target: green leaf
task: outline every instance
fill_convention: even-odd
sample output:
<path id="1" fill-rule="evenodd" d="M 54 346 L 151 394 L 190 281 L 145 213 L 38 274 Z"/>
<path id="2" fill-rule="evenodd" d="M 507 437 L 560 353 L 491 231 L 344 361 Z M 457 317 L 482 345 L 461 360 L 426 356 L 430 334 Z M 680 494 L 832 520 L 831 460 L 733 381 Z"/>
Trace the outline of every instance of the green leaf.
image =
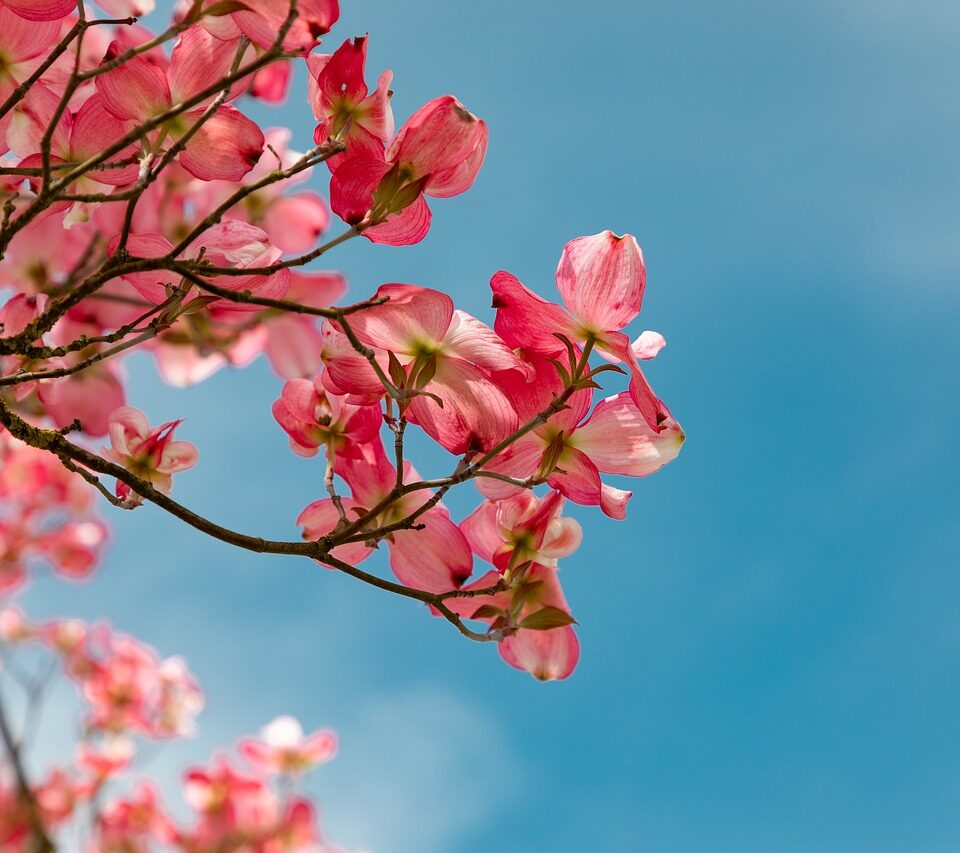
<path id="1" fill-rule="evenodd" d="M 615 372 L 622 375 L 626 375 L 626 371 L 614 364 L 605 364 L 598 367 L 586 374 L 586 378 L 591 378 L 603 372 Z"/>
<path id="2" fill-rule="evenodd" d="M 437 359 L 436 354 L 431 354 L 424 359 L 416 376 L 415 388 L 421 390 L 432 381 L 436 373 L 437 367 Z"/>
<path id="3" fill-rule="evenodd" d="M 218 0 L 200 12 L 203 16 L 216 17 L 223 16 L 240 11 L 252 11 L 250 5 L 239 0 Z"/>
<path id="4" fill-rule="evenodd" d="M 576 624 L 576 620 L 567 612 L 559 608 L 551 606 L 547 606 L 529 615 L 520 622 L 519 628 L 531 630 L 547 630 L 572 624 Z"/>
<path id="5" fill-rule="evenodd" d="M 396 355 L 392 351 L 388 353 L 388 370 L 391 380 L 397 388 L 402 388 L 406 386 L 407 376 L 405 369 L 400 363 Z"/>
<path id="6" fill-rule="evenodd" d="M 567 369 L 556 359 L 548 359 L 555 368 L 559 376 L 564 387 L 570 386 L 570 375 Z"/>
<path id="7" fill-rule="evenodd" d="M 505 612 L 500 608 L 490 604 L 486 604 L 478 608 L 469 618 L 474 619 L 483 619 L 501 617 L 505 615 Z"/>

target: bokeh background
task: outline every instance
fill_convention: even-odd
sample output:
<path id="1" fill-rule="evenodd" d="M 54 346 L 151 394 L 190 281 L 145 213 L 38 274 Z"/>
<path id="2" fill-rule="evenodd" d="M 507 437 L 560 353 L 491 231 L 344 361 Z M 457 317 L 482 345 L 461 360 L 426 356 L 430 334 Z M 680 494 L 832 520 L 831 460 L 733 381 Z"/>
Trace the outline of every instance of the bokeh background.
<path id="1" fill-rule="evenodd" d="M 658 329 L 670 343 L 647 373 L 689 435 L 679 460 L 637 485 L 628 522 L 612 522 L 597 511 L 574 511 L 586 529 L 585 545 L 563 565 L 562 578 L 580 625 L 583 659 L 569 682 L 543 685 L 503 664 L 493 648 L 468 643 L 422 609 L 304 562 L 235 552 L 149 509 L 111 518 L 116 534 L 106 567 L 89 586 L 37 583 L 26 604 L 38 614 L 104 615 L 169 654 L 183 653 L 209 693 L 197 740 L 159 753 L 152 765 L 163 779 L 284 712 L 341 731 L 342 754 L 310 782 L 324 803 L 327 835 L 348 847 L 396 853 L 582 851 L 937 851 L 960 846 L 960 530 L 957 479 L 960 234 L 960 9 L 955 3 L 908 0 L 699 1 L 487 2 L 348 0 L 327 45 L 370 31 L 370 74 L 392 67 L 398 122 L 431 97 L 451 91 L 491 124 L 490 156 L 468 195 L 435 203 L 433 229 L 417 248 L 375 247 L 358 240 L 330 256 L 360 299 L 388 280 L 447 289 L 464 309 L 492 322 L 488 278 L 503 267 L 547 297 L 563 242 L 607 228 L 639 237 L 650 273 L 644 311 L 633 330 Z M 323 493 L 322 463 L 293 457 L 269 411 L 281 385 L 262 361 L 182 393 L 163 387 L 143 357 L 129 362 L 131 397 L 155 422 L 185 416 L 181 434 L 202 448 L 199 468 L 176 479 L 176 497 L 223 523 L 267 536 L 292 537 L 298 510 Z M 294 127 L 296 147 L 309 147 L 312 126 L 302 72 L 288 106 L 257 118 Z M 420 453 L 418 468 L 445 472 L 450 460 Z M 473 492 L 447 501 L 457 518 L 470 509 Z"/>

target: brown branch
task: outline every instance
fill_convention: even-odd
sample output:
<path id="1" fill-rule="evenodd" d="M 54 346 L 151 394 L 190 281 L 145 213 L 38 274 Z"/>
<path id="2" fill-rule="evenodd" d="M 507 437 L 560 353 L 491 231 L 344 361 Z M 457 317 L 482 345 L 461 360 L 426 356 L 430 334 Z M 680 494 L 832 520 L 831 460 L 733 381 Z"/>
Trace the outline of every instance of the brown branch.
<path id="1" fill-rule="evenodd" d="M 29 782 L 20 751 L 9 722 L 2 698 L 0 698 L 0 735 L 15 776 L 20 800 L 26 810 L 31 832 L 33 845 L 32 850 L 36 853 L 52 853 L 55 847 L 45 829 L 40 809 Z"/>
<path id="2" fill-rule="evenodd" d="M 313 541 L 275 541 L 252 536 L 224 527 L 201 516 L 156 489 L 153 485 L 131 473 L 126 469 L 68 441 L 60 432 L 38 428 L 26 422 L 0 401 L 0 423 L 15 437 L 34 447 L 52 453 L 62 460 L 66 459 L 77 465 L 124 482 L 138 495 L 203 533 L 226 543 L 257 553 L 303 556 L 322 562 L 369 585 L 429 605 L 455 626 L 462 635 L 479 642 L 488 642 L 502 638 L 495 632 L 482 634 L 472 631 L 464 625 L 460 617 L 445 605 L 444 595 L 410 587 L 373 575 L 334 557 L 324 539 Z"/>

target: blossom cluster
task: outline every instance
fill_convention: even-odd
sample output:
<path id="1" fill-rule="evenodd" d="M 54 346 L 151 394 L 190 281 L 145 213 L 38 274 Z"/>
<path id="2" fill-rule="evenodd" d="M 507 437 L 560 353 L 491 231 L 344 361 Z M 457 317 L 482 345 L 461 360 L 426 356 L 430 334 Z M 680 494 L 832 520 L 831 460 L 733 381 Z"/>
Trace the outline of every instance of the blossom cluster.
<path id="1" fill-rule="evenodd" d="M 401 122 L 393 119 L 391 70 L 367 78 L 367 35 L 321 45 L 340 15 L 337 0 L 180 0 L 167 28 L 156 34 L 136 18 L 153 10 L 153 0 L 0 0 L 0 596 L 10 596 L 44 565 L 71 579 L 90 575 L 108 536 L 92 505 L 97 492 L 115 508 L 130 510 L 147 501 L 232 546 L 302 557 L 422 604 L 472 640 L 496 643 L 505 662 L 544 681 L 569 677 L 580 658 L 574 618 L 560 584 L 559 563 L 581 545 L 582 527 L 564 513 L 568 502 L 623 520 L 632 494 L 619 477 L 646 477 L 677 457 L 685 434 L 641 369 L 666 343 L 656 331 L 628 332 L 641 310 L 647 278 L 637 239 L 607 230 L 567 242 L 556 271 L 557 301 L 546 300 L 505 270 L 491 275 L 492 324 L 458 309 L 448 293 L 422 284 L 388 282 L 361 301 L 343 305 L 347 284 L 342 274 L 309 266 L 349 239 L 404 247 L 427 238 L 434 200 L 461 195 L 475 183 L 487 152 L 488 125 L 451 94 L 434 97 Z M 173 480 L 200 462 L 180 419 L 130 407 L 123 361 L 135 352 L 150 353 L 164 382 L 183 388 L 264 355 L 280 380 L 272 412 L 295 454 L 325 462 L 324 494 L 289 519 L 302 537 L 278 542 L 223 527 L 173 499 Z M 82 801 L 100 803 L 99 786 L 132 765 L 132 739 L 186 735 L 202 702 L 195 682 L 179 659 L 163 660 L 138 641 L 104 627 L 61 620 L 34 626 L 8 607 L 0 628 L 8 646 L 38 645 L 56 655 L 86 702 L 85 737 L 72 768 L 58 768 L 46 784 L 30 786 L 19 769 L 0 786 L 0 838 L 38 842 Z M 225 757 L 187 775 L 187 797 L 198 816 L 193 830 L 176 829 L 145 782 L 103 805 L 94 818 L 100 850 L 139 850 L 159 841 L 193 851 L 322 849 L 313 808 L 306 800 L 281 796 L 268 777 L 293 776 L 333 754 L 335 739 L 327 731 L 305 738 L 292 720 L 280 718 L 261 740 L 240 743 L 249 771 Z M 294 73 L 306 75 L 315 132 L 303 141 L 284 128 L 260 127 L 246 107 L 284 102 Z M 449 457 L 448 474 L 423 478 L 409 459 L 408 430 L 419 430 L 437 447 L 426 463 Z M 472 481 L 479 495 L 476 509 L 458 521 L 442 501 L 449 491 Z M 360 567 L 382 545 L 393 579 Z M 10 772 L 17 770 L 16 745 L 7 744 Z"/>
<path id="2" fill-rule="evenodd" d="M 0 848 L 11 851 L 32 850 L 31 821 L 39 819 L 47 833 L 54 835 L 85 815 L 93 825 L 88 849 L 102 853 L 172 849 L 187 851 L 251 849 L 271 853 L 286 851 L 334 852 L 321 838 L 316 807 L 295 789 L 298 778 L 336 755 L 337 736 L 325 728 L 305 736 L 297 720 L 282 716 L 264 728 L 259 737 L 248 736 L 237 741 L 237 758 L 221 753 L 207 766 L 194 767 L 184 772 L 182 793 L 194 816 L 185 822 L 176 821 L 157 789 L 138 766 L 143 742 L 188 736 L 203 702 L 199 686 L 180 658 L 162 659 L 148 646 L 101 623 L 89 624 L 70 618 L 31 623 L 14 607 L 0 611 L 0 638 L 8 652 L 34 645 L 53 657 L 59 671 L 75 683 L 84 714 L 82 733 L 70 762 L 52 766 L 32 791 L 32 801 L 19 796 L 17 779 L 0 772 Z"/>

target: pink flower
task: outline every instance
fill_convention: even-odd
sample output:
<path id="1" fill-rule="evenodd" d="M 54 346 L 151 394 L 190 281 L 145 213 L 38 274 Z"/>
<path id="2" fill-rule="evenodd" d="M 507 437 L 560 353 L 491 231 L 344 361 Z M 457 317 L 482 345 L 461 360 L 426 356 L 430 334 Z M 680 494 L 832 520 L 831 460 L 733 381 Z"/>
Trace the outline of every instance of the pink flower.
<path id="1" fill-rule="evenodd" d="M 413 285 L 385 284 L 378 289 L 375 297 L 387 297 L 388 301 L 351 315 L 350 322 L 358 338 L 367 345 L 393 354 L 405 370 L 405 383 L 413 392 L 407 411 L 410 421 L 419 425 L 444 448 L 455 454 L 488 449 L 514 431 L 518 425 L 517 415 L 508 398 L 490 379 L 487 370 L 523 370 L 527 368 L 493 331 L 468 314 L 454 309 L 452 301 L 446 294 Z M 354 390 L 346 363 L 342 371 L 335 358 L 327 363 L 333 383 L 347 390 Z M 355 389 L 362 394 L 367 388 L 359 384 Z"/>
<path id="2" fill-rule="evenodd" d="M 78 744 L 75 754 L 75 760 L 78 768 L 93 777 L 98 783 L 115 776 L 130 766 L 136 751 L 134 743 L 130 738 L 122 735 L 109 736 L 95 744 L 85 741 Z"/>
<path id="3" fill-rule="evenodd" d="M 678 455 L 685 437 L 679 425 L 669 415 L 657 430 L 651 428 L 629 394 L 625 392 L 603 399 L 588 417 L 592 391 L 578 391 L 570 398 L 568 407 L 512 444 L 507 451 L 489 464 L 486 469 L 520 479 L 538 476 L 574 502 L 586 505 L 600 505 L 606 515 L 623 519 L 627 494 L 606 488 L 599 477 L 601 473 L 640 477 L 653 473 Z M 517 487 L 487 478 L 477 485 L 484 494 L 495 499 L 516 493 Z"/>
<path id="4" fill-rule="evenodd" d="M 238 750 L 256 770 L 269 775 L 278 774 L 299 776 L 317 765 L 331 760 L 337 753 L 337 736 L 332 730 L 322 729 L 305 736 L 299 722 L 291 716 L 280 716 L 261 730 L 260 739 L 245 738 L 240 741 Z"/>
<path id="5" fill-rule="evenodd" d="M 308 57 L 310 102 L 318 124 L 314 137 L 317 145 L 334 136 L 347 145 L 347 154 L 341 154 L 326 160 L 332 172 L 348 155 L 365 152 L 382 157 L 386 143 L 394 133 L 394 121 L 390 105 L 392 72 L 387 70 L 381 74 L 374 92 L 370 95 L 364 76 L 367 46 L 367 36 L 345 41 L 332 55 L 314 54 Z"/>
<path id="6" fill-rule="evenodd" d="M 555 490 L 542 499 L 527 490 L 510 498 L 495 502 L 486 501 L 460 524 L 461 528 L 476 555 L 495 566 L 502 573 L 524 568 L 533 561 L 545 566 L 556 566 L 558 558 L 570 555 L 579 547 L 583 532 L 576 520 L 559 516 L 563 506 L 563 497 Z"/>
<path id="7" fill-rule="evenodd" d="M 96 77 L 95 82 L 107 111 L 121 121 L 142 122 L 164 113 L 174 105 L 192 97 L 229 72 L 235 53 L 235 45 L 219 40 L 201 26 L 191 28 L 182 34 L 172 53 L 169 68 L 165 70 L 142 56 L 134 57 L 117 68 Z M 178 158 L 183 168 L 201 180 L 239 181 L 260 159 L 265 140 L 258 126 L 230 105 L 222 105 L 194 134 Z M 206 108 L 201 105 L 166 123 L 162 129 L 176 139 L 196 123 Z M 114 42 L 103 59 L 108 63 L 122 51 L 121 46 Z"/>
<path id="8" fill-rule="evenodd" d="M 420 242 L 429 230 L 431 215 L 423 194 L 441 198 L 453 196 L 466 191 L 474 181 L 485 156 L 487 145 L 487 126 L 452 96 L 447 95 L 429 102 L 418 110 L 401 128 L 382 156 L 366 151 L 352 155 L 336 168 L 331 181 L 330 197 L 332 209 L 348 223 L 362 228 L 364 235 L 374 242 L 402 245 Z"/>
<path id="9" fill-rule="evenodd" d="M 450 599 L 447 603 L 450 608 L 465 618 L 479 619 L 504 632 L 505 636 L 498 645 L 501 656 L 509 665 L 529 672 L 539 680 L 559 680 L 571 676 L 579 658 L 579 642 L 570 624 L 569 608 L 558 581 L 556 568 L 533 563 L 513 580 L 509 589 L 494 595 Z M 468 586 L 464 590 L 491 588 L 501 579 L 497 572 L 489 572 Z"/>
<path id="10" fill-rule="evenodd" d="M 309 457 L 316 456 L 319 447 L 324 446 L 330 459 L 339 453 L 355 455 L 361 452 L 358 446 L 375 440 L 383 420 L 378 406 L 354 406 L 340 397 L 325 392 L 318 379 L 311 383 L 305 379 L 294 379 L 285 383 L 280 399 L 274 403 L 272 411 L 277 423 L 289 434 L 291 449 L 299 455 Z"/>
<path id="11" fill-rule="evenodd" d="M 151 429 L 145 415 L 133 407 L 122 407 L 112 412 L 109 425 L 110 447 L 102 449 L 101 455 L 108 460 L 124 467 L 132 473 L 152 484 L 159 491 L 167 495 L 171 491 L 173 474 L 194 467 L 199 456 L 196 447 L 190 442 L 173 440 L 173 433 L 181 421 L 168 422 Z M 118 481 L 116 489 L 118 497 L 137 499 L 128 484 Z"/>
<path id="12" fill-rule="evenodd" d="M 636 405 L 652 429 L 661 430 L 670 413 L 653 393 L 637 363 L 637 355 L 631 348 L 629 339 L 619 331 L 632 321 L 640 312 L 646 276 L 642 253 L 631 234 L 619 237 L 607 230 L 599 234 L 575 239 L 566 245 L 558 267 L 556 282 L 566 309 L 544 300 L 524 287 L 512 274 L 503 271 L 496 273 L 491 281 L 497 315 L 494 329 L 511 345 L 546 356 L 557 355 L 565 350 L 557 332 L 575 343 L 593 342 L 596 347 L 627 366 L 631 376 L 630 391 Z"/>
<path id="13" fill-rule="evenodd" d="M 472 573 L 472 557 L 468 542 L 445 508 L 439 504 L 419 515 L 417 522 L 423 529 L 399 529 L 386 536 L 392 571 L 402 583 L 432 592 L 443 592 L 460 586 Z M 352 497 L 343 499 L 343 505 L 350 518 L 355 518 L 361 507 L 372 508 L 391 492 L 396 482 L 396 469 L 387 459 L 381 443 L 377 440 L 365 446 L 363 456 L 359 458 L 336 457 L 335 469 L 351 488 Z M 333 531 L 341 519 L 331 499 L 323 499 L 307 506 L 296 520 L 304 529 L 304 539 L 319 539 Z M 403 496 L 370 522 L 371 530 L 402 521 L 418 509 L 430 496 L 425 490 Z M 370 546 L 361 541 L 338 546 L 330 553 L 337 558 L 352 563 L 359 563 L 372 553 Z M 414 482 L 416 474 L 406 462 L 403 481 Z"/>

